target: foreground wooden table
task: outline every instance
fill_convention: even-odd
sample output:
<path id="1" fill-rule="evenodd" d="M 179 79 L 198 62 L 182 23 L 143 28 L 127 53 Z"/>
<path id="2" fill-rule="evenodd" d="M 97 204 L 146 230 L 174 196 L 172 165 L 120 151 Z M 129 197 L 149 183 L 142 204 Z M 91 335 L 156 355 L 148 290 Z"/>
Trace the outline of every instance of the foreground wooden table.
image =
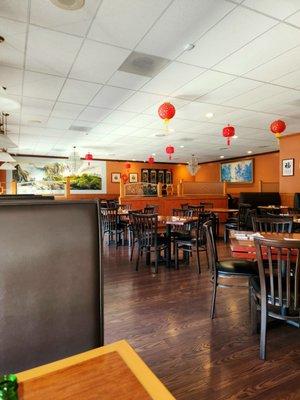
<path id="1" fill-rule="evenodd" d="M 127 342 L 123 340 L 118 342 L 45 365 L 17 374 L 19 385 L 19 400 L 123 400 L 171 400 L 175 399 L 166 388 L 152 372 Z"/>

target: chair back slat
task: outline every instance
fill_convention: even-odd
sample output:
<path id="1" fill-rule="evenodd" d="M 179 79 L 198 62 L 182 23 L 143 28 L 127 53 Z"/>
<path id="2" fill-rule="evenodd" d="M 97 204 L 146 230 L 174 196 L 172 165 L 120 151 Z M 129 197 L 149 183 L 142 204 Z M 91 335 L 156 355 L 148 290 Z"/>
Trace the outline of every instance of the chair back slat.
<path id="1" fill-rule="evenodd" d="M 136 233 L 141 247 L 156 247 L 157 243 L 158 218 L 157 214 L 140 214 L 132 213 L 133 223 L 134 229 Z"/>
<path id="2" fill-rule="evenodd" d="M 292 231 L 293 223 L 293 219 L 292 217 L 270 218 L 252 217 L 253 230 L 257 232 L 281 233 L 291 233 Z"/>
<path id="3" fill-rule="evenodd" d="M 299 296 L 300 274 L 299 276 L 300 253 L 300 240 L 279 240 L 260 238 L 254 238 L 259 272 L 261 292 L 262 298 L 266 298 L 269 304 L 278 308 L 277 314 L 284 319 L 297 318 L 300 320 Z M 295 311 L 297 315 L 295 317 Z"/>
<path id="4" fill-rule="evenodd" d="M 214 238 L 213 231 L 213 225 L 211 220 L 207 221 L 203 224 L 203 225 L 206 237 L 207 255 L 208 260 L 208 264 L 212 277 L 212 279 L 216 279 L 216 273 L 217 275 L 216 266 L 218 259 L 218 257 Z"/>

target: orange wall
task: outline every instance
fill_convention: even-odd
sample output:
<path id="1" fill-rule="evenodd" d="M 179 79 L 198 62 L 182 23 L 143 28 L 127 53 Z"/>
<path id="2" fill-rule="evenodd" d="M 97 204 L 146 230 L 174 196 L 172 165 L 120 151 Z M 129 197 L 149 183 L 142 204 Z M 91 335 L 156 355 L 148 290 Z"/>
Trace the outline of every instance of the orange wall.
<path id="1" fill-rule="evenodd" d="M 259 191 L 259 180 L 270 182 L 279 182 L 279 152 L 275 152 L 277 153 L 272 153 L 254 156 L 252 157 L 244 157 L 247 158 L 254 158 L 254 182 L 251 184 L 227 184 L 227 192 L 231 194 L 238 194 L 241 192 L 255 192 Z M 220 181 L 220 161 L 200 165 L 201 167 L 196 176 L 196 181 Z"/>

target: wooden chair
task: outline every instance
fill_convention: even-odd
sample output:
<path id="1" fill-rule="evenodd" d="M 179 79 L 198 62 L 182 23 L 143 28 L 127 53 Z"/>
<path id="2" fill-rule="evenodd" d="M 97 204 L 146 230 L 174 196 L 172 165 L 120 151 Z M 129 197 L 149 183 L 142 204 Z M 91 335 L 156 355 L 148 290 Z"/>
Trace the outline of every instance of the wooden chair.
<path id="1" fill-rule="evenodd" d="M 214 220 L 215 227 L 214 231 L 217 238 L 219 237 L 220 227 L 220 221 L 218 213 L 213 213 L 215 217 Z M 202 206 L 204 207 L 204 211 L 208 211 L 214 208 L 214 204 L 210 202 L 200 202 L 200 206 Z"/>
<path id="2" fill-rule="evenodd" d="M 113 240 L 115 236 L 115 242 L 116 248 L 118 247 L 121 239 L 121 236 L 124 234 L 126 227 L 123 223 L 120 223 L 118 215 L 118 208 L 113 207 L 113 208 L 108 207 L 106 208 L 101 208 L 102 221 L 102 225 L 103 239 L 107 234 L 108 236 L 108 244 L 110 244 Z"/>
<path id="3" fill-rule="evenodd" d="M 168 239 L 165 237 L 158 234 L 158 218 L 157 214 L 138 214 L 132 213 L 134 229 L 136 230 L 136 234 L 138 246 L 138 250 L 136 262 L 136 271 L 138 271 L 139 265 L 140 256 L 142 255 L 144 250 L 151 256 L 151 252 L 155 252 L 155 273 L 159 272 L 158 271 L 158 264 L 159 256 L 162 250 L 164 250 L 167 258 L 169 255 L 167 254 L 168 248 Z"/>
<path id="4" fill-rule="evenodd" d="M 228 237 L 228 231 L 232 229 L 235 230 L 251 230 L 251 221 L 249 218 L 249 213 L 252 207 L 250 204 L 242 203 L 239 204 L 239 209 L 237 218 L 232 218 L 228 219 L 224 225 L 224 243 L 227 243 Z"/>
<path id="5" fill-rule="evenodd" d="M 189 207 L 189 203 L 183 203 L 179 206 L 181 206 L 181 209 L 188 209 Z"/>
<path id="6" fill-rule="evenodd" d="M 214 238 L 212 227 L 212 221 L 208 221 L 203 224 L 205 230 L 208 261 L 209 268 L 211 273 L 211 278 L 213 285 L 210 316 L 213 319 L 215 315 L 215 307 L 217 290 L 218 286 L 225 287 L 248 287 L 249 291 L 249 305 L 250 303 L 250 278 L 257 275 L 258 271 L 256 262 L 237 259 L 232 259 L 221 261 L 218 258 L 217 250 Z M 248 279 L 248 285 L 231 285 L 219 284 L 219 278 L 240 278 L 243 277 Z"/>
<path id="7" fill-rule="evenodd" d="M 179 269 L 178 257 L 179 249 L 181 249 L 185 252 L 192 254 L 194 248 L 195 248 L 197 257 L 197 261 L 198 273 L 201 274 L 200 256 L 200 252 L 207 251 L 206 246 L 206 240 L 204 232 L 203 224 L 207 221 L 211 219 L 212 214 L 208 212 L 203 212 L 198 214 L 198 219 L 196 225 L 195 230 L 191 229 L 188 225 L 186 228 L 186 235 L 175 237 L 174 243 L 175 261 L 175 268 Z"/>
<path id="8" fill-rule="evenodd" d="M 130 258 L 130 262 L 131 260 L 132 262 L 135 245 L 137 242 L 137 233 L 136 228 L 134 224 L 133 216 L 132 214 L 134 213 L 139 214 L 143 213 L 143 210 L 141 209 L 139 210 L 129 211 L 128 214 L 128 226 L 130 237 L 131 249 Z"/>
<path id="9" fill-rule="evenodd" d="M 153 213 L 158 214 L 159 210 L 159 205 L 151 204 L 146 204 L 145 209 L 153 209 Z"/>
<path id="10" fill-rule="evenodd" d="M 268 317 L 286 321 L 295 326 L 300 327 L 300 297 L 299 293 L 300 283 L 300 241 L 278 240 L 272 240 L 261 238 L 254 238 L 259 272 L 259 277 L 251 277 L 251 285 L 252 299 L 251 303 L 252 331 L 256 333 L 257 327 L 257 310 L 260 310 L 260 358 L 266 360 L 266 344 L 267 322 Z"/>
<path id="11" fill-rule="evenodd" d="M 150 206 L 148 205 L 144 208 L 143 213 L 146 214 L 156 214 L 157 212 L 157 207 L 155 206 Z"/>
<path id="12" fill-rule="evenodd" d="M 196 216 L 197 216 L 201 213 L 204 212 L 204 206 L 200 205 L 196 206 L 198 205 L 189 205 L 189 209 L 193 211 L 193 215 Z"/>
<path id="13" fill-rule="evenodd" d="M 292 232 L 293 222 L 293 218 L 291 217 L 281 217 L 271 218 L 269 217 L 265 218 L 257 217 L 253 217 L 252 219 L 253 229 L 255 232 L 284 233 L 290 233 Z"/>

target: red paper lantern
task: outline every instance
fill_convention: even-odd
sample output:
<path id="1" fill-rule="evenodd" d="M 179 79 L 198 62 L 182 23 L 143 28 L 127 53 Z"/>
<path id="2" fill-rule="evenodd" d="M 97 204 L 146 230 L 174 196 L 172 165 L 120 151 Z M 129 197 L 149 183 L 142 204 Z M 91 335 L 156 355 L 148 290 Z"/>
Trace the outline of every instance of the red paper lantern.
<path id="1" fill-rule="evenodd" d="M 155 161 L 153 156 L 149 156 L 148 159 L 148 163 L 150 164 L 154 164 Z"/>
<path id="2" fill-rule="evenodd" d="M 230 138 L 234 136 L 235 134 L 235 128 L 232 126 L 229 125 L 223 128 L 223 137 L 227 138 L 227 144 L 229 147 L 230 143 Z"/>
<path id="3" fill-rule="evenodd" d="M 174 116 L 176 112 L 174 105 L 168 102 L 164 102 L 158 109 L 158 114 L 161 119 L 163 119 L 165 124 L 168 124 L 169 122 Z"/>
<path id="4" fill-rule="evenodd" d="M 131 166 L 132 165 L 128 162 L 125 163 L 125 168 L 128 170 L 130 170 Z"/>
<path id="5" fill-rule="evenodd" d="M 173 159 L 172 158 L 172 155 L 175 151 L 174 147 L 170 145 L 168 146 L 167 146 L 165 150 L 166 152 L 169 156 L 169 160 Z"/>
<path id="6" fill-rule="evenodd" d="M 285 131 L 286 127 L 286 125 L 284 121 L 280 120 L 276 120 L 271 123 L 270 128 L 271 132 L 275 134 L 276 138 L 280 139 L 281 137 L 281 133 Z"/>
<path id="7" fill-rule="evenodd" d="M 88 162 L 89 167 L 90 165 L 90 161 L 94 160 L 93 159 L 93 155 L 89 152 L 85 155 L 85 160 L 89 161 Z"/>

